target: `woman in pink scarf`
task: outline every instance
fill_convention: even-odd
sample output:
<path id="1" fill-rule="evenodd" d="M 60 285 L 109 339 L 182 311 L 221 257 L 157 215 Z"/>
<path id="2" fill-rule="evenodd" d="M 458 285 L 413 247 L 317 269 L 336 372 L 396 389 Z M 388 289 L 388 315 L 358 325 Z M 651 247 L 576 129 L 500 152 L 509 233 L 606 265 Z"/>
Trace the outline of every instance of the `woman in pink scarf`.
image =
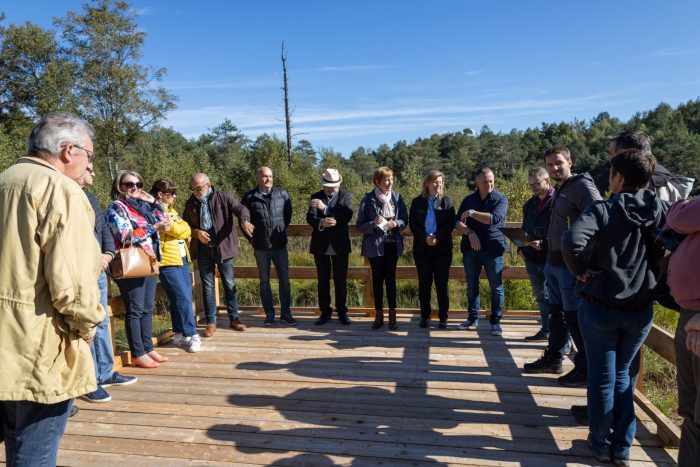
<path id="1" fill-rule="evenodd" d="M 400 195 L 393 190 L 393 171 L 388 167 L 381 167 L 375 170 L 373 178 L 375 189 L 365 195 L 361 202 L 356 225 L 363 234 L 361 255 L 368 258 L 371 267 L 374 299 L 375 303 L 375 319 L 371 329 L 377 329 L 382 328 L 384 320 L 383 307 L 383 291 L 385 283 L 389 313 L 389 329 L 393 330 L 397 329 L 396 318 L 396 268 L 398 259 L 403 252 L 403 240 L 400 233 L 407 225 L 408 217 L 406 206 Z"/>

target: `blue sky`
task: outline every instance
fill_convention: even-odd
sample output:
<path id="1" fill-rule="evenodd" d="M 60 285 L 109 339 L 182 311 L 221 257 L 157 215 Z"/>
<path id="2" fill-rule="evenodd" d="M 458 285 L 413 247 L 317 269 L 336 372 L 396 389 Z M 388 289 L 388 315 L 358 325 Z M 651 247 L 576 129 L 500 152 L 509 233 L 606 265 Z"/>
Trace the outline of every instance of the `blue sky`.
<path id="1" fill-rule="evenodd" d="M 192 138 L 228 118 L 251 138 L 265 132 L 284 136 L 280 52 L 281 41 L 286 41 L 294 131 L 317 147 L 331 147 L 347 156 L 359 146 L 371 147 L 468 128 L 478 131 L 484 124 L 498 131 L 520 130 L 547 122 L 589 119 L 604 110 L 625 120 L 638 111 L 649 110 L 663 101 L 674 105 L 700 97 L 700 1 L 589 1 L 585 2 L 523 1 L 315 1 L 239 1 L 135 0 L 130 3 L 139 14 L 138 24 L 147 34 L 143 63 L 169 69 L 164 85 L 179 96 L 178 108 L 162 123 Z M 70 0 L 0 1 L 0 10 L 6 14 L 5 24 L 28 20 L 50 28 L 52 16 L 63 16 L 67 10 L 80 10 L 83 2 Z"/>

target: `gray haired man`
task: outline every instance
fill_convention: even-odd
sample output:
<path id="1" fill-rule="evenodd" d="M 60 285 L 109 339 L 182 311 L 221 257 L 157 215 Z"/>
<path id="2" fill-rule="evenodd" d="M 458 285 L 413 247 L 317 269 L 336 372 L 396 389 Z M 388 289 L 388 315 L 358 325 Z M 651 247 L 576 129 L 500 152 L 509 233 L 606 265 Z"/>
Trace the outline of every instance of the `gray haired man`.
<path id="1" fill-rule="evenodd" d="M 96 325 L 102 321 L 105 313 L 99 303 L 99 291 L 96 285 L 102 264 L 102 254 L 93 233 L 95 216 L 88 199 L 75 181 L 91 170 L 93 157 L 93 128 L 75 115 L 60 112 L 46 116 L 34 127 L 28 142 L 28 154 L 0 175 L 0 278 L 0 343 L 0 420 L 0 439 L 4 438 L 7 465 L 56 465 L 56 456 L 74 398 L 97 389 L 94 366 L 89 346 L 93 339 Z"/>

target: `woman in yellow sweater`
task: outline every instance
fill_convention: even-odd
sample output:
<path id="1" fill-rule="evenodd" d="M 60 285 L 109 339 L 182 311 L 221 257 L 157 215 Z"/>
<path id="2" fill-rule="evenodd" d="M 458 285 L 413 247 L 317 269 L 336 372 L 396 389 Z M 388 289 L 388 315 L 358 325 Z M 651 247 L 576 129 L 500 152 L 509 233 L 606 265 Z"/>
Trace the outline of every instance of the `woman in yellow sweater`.
<path id="1" fill-rule="evenodd" d="M 176 186 L 168 180 L 162 179 L 154 183 L 151 192 L 170 221 L 170 229 L 160 234 L 160 244 L 162 260 L 159 264 L 160 274 L 160 281 L 166 291 L 170 304 L 170 313 L 174 335 L 173 345 L 185 348 L 188 352 L 198 352 L 201 347 L 200 337 L 197 333 L 192 304 L 192 286 L 189 266 L 190 258 L 186 241 L 191 235 L 191 228 L 178 214 L 173 206 L 176 193 Z"/>

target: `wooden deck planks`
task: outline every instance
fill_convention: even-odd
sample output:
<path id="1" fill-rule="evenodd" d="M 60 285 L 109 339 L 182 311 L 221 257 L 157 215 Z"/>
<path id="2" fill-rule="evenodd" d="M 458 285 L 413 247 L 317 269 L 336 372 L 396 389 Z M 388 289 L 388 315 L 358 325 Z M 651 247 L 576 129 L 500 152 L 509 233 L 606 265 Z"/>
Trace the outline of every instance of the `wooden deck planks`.
<path id="1" fill-rule="evenodd" d="M 262 318 L 249 314 L 244 321 L 251 326 L 247 332 L 236 333 L 227 329 L 227 318 L 220 319 L 220 328 L 212 338 L 203 340 L 203 351 L 193 355 L 167 345 L 160 350 L 172 359 L 155 370 L 124 368 L 122 372 L 140 377 L 135 385 L 108 388 L 114 400 L 104 405 L 78 401 L 82 411 L 69 422 L 59 458 L 60 465 L 389 465 L 591 465 L 596 463 L 585 443 L 588 428 L 576 425 L 568 410 L 571 405 L 585 403 L 585 390 L 560 387 L 552 375 L 521 375 L 522 364 L 540 356 L 544 344 L 524 342 L 523 337 L 538 330 L 534 318 L 504 318 L 502 338 L 491 336 L 487 324 L 475 331 L 421 329 L 407 317 L 400 319 L 400 331 L 369 331 L 370 319 L 358 319 L 348 328 L 335 323 L 321 327 L 313 326 L 313 317 L 302 317 L 299 328 L 262 327 Z M 636 465 L 674 465 L 677 451 L 663 448 L 658 439 L 641 425 L 631 455 Z"/>

